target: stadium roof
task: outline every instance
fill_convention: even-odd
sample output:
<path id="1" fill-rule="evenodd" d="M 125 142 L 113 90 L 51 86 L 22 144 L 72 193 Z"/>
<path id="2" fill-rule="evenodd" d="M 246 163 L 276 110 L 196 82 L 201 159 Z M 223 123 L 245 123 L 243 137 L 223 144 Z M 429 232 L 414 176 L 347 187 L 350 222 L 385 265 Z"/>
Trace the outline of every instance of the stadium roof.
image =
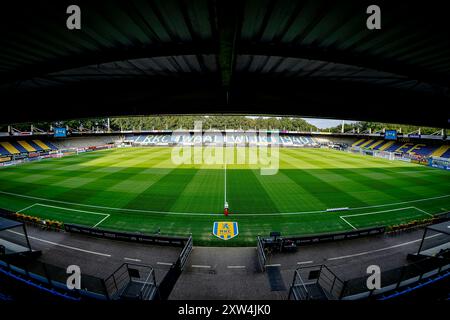
<path id="1" fill-rule="evenodd" d="M 2 123 L 36 120 L 52 120 L 78 117 L 178 113 L 201 113 L 280 114 L 417 124 L 450 128 L 450 30 L 445 2 L 416 3 L 409 1 L 381 2 L 382 30 L 367 30 L 366 25 L 368 1 L 285 1 L 281 0 L 211 1 L 204 0 L 60 1 L 17 1 L 3 5 L 0 14 L 0 103 L 2 107 Z M 70 31 L 66 28 L 66 9 L 71 3 L 81 6 L 82 29 Z"/>

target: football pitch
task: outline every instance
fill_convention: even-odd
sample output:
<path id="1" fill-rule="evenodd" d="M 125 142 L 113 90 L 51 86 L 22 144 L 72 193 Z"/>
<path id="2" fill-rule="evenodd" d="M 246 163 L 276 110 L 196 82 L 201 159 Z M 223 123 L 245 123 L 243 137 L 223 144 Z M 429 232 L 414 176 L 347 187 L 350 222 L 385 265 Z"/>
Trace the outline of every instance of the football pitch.
<path id="1" fill-rule="evenodd" d="M 202 164 L 176 165 L 171 159 L 172 149 L 168 147 L 147 147 L 106 150 L 0 168 L 0 207 L 38 217 L 100 228 L 153 234 L 159 231 L 163 235 L 193 235 L 195 245 L 236 246 L 255 245 L 256 235 L 267 235 L 272 231 L 279 231 L 284 235 L 300 235 L 343 231 L 366 227 L 395 225 L 425 218 L 450 210 L 450 172 L 400 161 L 392 161 L 325 149 L 280 149 L 279 170 L 275 175 L 261 175 L 257 165 L 239 164 L 213 165 Z M 214 221 L 237 221 L 239 226 L 239 235 L 225 242 L 212 234 Z M 223 213 L 225 199 L 229 203 L 230 215 L 226 218 Z M 328 211 L 334 208 L 349 208 L 343 211 Z"/>

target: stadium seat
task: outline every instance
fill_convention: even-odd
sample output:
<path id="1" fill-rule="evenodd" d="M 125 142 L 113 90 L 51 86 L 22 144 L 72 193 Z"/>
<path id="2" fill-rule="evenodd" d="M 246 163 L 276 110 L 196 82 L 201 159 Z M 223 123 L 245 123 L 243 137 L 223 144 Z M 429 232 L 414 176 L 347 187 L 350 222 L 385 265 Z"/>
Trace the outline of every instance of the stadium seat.
<path id="1" fill-rule="evenodd" d="M 20 141 L 20 140 L 16 142 L 23 147 L 27 152 L 34 152 L 37 150 L 35 149 L 26 141 L 22 141 L 24 140 Z"/>
<path id="2" fill-rule="evenodd" d="M 40 140 L 33 140 L 33 142 L 37 145 L 43 150 L 50 150 L 52 149 Z"/>
<path id="3" fill-rule="evenodd" d="M 44 143 L 53 151 L 59 150 L 58 149 L 56 146 L 51 143 L 47 141 Z"/>
<path id="4" fill-rule="evenodd" d="M 365 139 L 361 139 L 352 144 L 353 147 L 359 146 L 360 145 L 367 140 Z"/>
<path id="5" fill-rule="evenodd" d="M 387 141 L 387 142 L 373 149 L 383 151 L 387 151 L 387 149 L 391 147 L 395 142 L 393 141 Z"/>
<path id="6" fill-rule="evenodd" d="M 442 145 L 431 154 L 431 156 L 436 157 L 441 157 L 450 149 L 450 145 Z"/>
<path id="7" fill-rule="evenodd" d="M 0 144 L 3 148 L 7 150 L 9 154 L 18 154 L 21 152 L 16 148 L 9 142 L 0 142 Z"/>
<path id="8" fill-rule="evenodd" d="M 1 144 L 0 146 L 0 155 L 4 156 L 8 156 L 11 155 Z"/>
<path id="9" fill-rule="evenodd" d="M 369 145 L 375 141 L 371 139 L 369 140 L 368 140 L 365 142 L 359 145 L 360 148 L 364 148 L 368 146 Z"/>
<path id="10" fill-rule="evenodd" d="M 384 141 L 385 140 L 380 140 L 376 141 L 368 147 L 370 148 L 368 149 L 375 149 L 376 147 L 381 145 Z"/>
<path id="11" fill-rule="evenodd" d="M 443 158 L 450 158 L 450 147 L 445 153 L 440 156 Z"/>
<path id="12" fill-rule="evenodd" d="M 20 144 L 16 141 L 12 141 L 14 142 L 10 142 L 12 146 L 13 145 L 20 153 L 28 153 L 28 151 Z"/>

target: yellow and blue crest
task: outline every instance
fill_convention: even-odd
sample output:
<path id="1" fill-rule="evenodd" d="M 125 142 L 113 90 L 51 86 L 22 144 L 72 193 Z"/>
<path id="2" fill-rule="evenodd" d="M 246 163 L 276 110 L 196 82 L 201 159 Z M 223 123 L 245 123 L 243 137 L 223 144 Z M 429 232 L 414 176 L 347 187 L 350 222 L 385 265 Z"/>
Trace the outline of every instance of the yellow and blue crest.
<path id="1" fill-rule="evenodd" d="M 236 222 L 214 222 L 213 229 L 213 234 L 219 238 L 223 240 L 228 240 L 238 235 L 238 223 Z"/>

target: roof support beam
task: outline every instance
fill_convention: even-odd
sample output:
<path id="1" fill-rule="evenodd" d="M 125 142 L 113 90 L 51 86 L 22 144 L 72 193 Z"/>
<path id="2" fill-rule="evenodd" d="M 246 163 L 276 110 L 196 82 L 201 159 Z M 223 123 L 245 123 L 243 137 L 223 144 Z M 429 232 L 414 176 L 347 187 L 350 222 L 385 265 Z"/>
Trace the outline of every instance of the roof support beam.
<path id="1" fill-rule="evenodd" d="M 197 41 L 192 43 L 176 44 L 155 44 L 142 47 L 110 49 L 104 52 L 88 52 L 84 54 L 76 55 L 50 60 L 38 65 L 31 66 L 27 65 L 23 66 L 20 70 L 16 70 L 12 73 L 5 73 L 0 76 L 0 83 L 6 83 L 18 80 L 26 80 L 60 71 L 72 69 L 85 66 L 111 62 L 155 57 L 170 56 L 213 54 L 218 54 L 212 41 Z"/>
<path id="2" fill-rule="evenodd" d="M 265 56 L 267 55 L 284 57 L 326 61 L 334 63 L 338 63 L 357 66 L 391 73 L 408 77 L 412 79 L 430 83 L 439 84 L 447 87 L 450 86 L 450 79 L 446 76 L 432 73 L 417 67 L 400 63 L 396 61 L 389 61 L 373 56 L 362 56 L 352 55 L 348 53 L 337 50 L 308 47 L 299 45 L 290 45 L 263 43 L 239 43 L 239 54 L 254 55 L 260 55 Z"/>

